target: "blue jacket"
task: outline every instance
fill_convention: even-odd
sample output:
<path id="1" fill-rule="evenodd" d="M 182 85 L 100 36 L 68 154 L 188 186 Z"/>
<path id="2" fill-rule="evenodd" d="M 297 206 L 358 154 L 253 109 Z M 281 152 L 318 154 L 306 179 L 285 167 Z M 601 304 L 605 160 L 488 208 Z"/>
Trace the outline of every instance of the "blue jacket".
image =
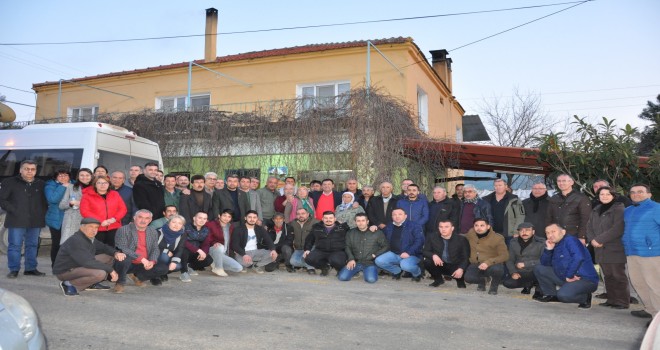
<path id="1" fill-rule="evenodd" d="M 134 214 L 135 208 L 134 210 L 134 205 L 132 193 L 133 191 L 132 187 L 126 185 L 122 185 L 119 189 L 115 189 L 121 197 L 125 205 L 127 210 L 127 214 L 121 219 L 122 225 L 126 225 L 132 221 Z"/>
<path id="2" fill-rule="evenodd" d="M 411 221 L 423 227 L 425 226 L 429 218 L 428 202 L 419 198 L 413 202 L 407 198 L 397 200 L 397 207 L 403 209 L 407 216 L 407 220 Z"/>
<path id="3" fill-rule="evenodd" d="M 625 208 L 624 215 L 624 221 L 625 225 L 622 240 L 627 257 L 631 255 L 645 257 L 651 257 L 660 256 L 660 204 L 650 199 L 640 202 L 636 207 L 635 205 Z"/>
<path id="4" fill-rule="evenodd" d="M 552 266 L 555 273 L 559 279 L 564 280 L 577 275 L 582 279 L 598 284 L 599 279 L 595 269 L 589 252 L 585 246 L 574 236 L 567 234 L 555 245 L 553 250 L 544 249 L 540 261 L 543 266 Z"/>
<path id="5" fill-rule="evenodd" d="M 401 242 L 401 251 L 407 253 L 411 256 L 415 256 L 421 259 L 422 258 L 424 242 L 425 238 L 422 226 L 407 219 L 402 223 Z M 391 242 L 394 224 L 390 223 L 384 228 L 384 232 L 387 238 L 388 242 Z"/>
<path id="6" fill-rule="evenodd" d="M 59 210 L 59 204 L 66 191 L 66 187 L 55 180 L 51 179 L 46 182 L 44 190 L 46 199 L 48 203 L 48 207 L 45 218 L 46 222 L 46 225 L 55 229 L 61 229 L 64 214 L 64 210 Z"/>

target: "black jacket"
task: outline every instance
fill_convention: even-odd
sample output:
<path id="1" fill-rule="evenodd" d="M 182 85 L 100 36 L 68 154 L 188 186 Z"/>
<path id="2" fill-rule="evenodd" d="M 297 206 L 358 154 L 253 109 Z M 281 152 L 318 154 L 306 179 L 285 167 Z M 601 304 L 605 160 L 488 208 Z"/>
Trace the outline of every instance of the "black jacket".
<path id="1" fill-rule="evenodd" d="M 90 269 L 103 270 L 109 273 L 113 271 L 112 265 L 105 264 L 95 259 L 95 255 L 102 254 L 113 256 L 116 250 L 112 247 L 103 243 L 97 239 L 91 240 L 81 231 L 77 231 L 74 235 L 67 239 L 61 246 L 59 250 L 52 269 L 54 275 L 62 274 L 74 268 L 81 267 Z"/>
<path id="2" fill-rule="evenodd" d="M 237 213 L 234 207 L 234 203 L 230 191 L 226 188 L 215 190 L 212 197 L 212 202 L 211 217 L 215 219 L 221 213 L 226 209 L 231 209 L 234 213 L 233 222 L 239 221 L 244 222 L 244 218 L 246 214 L 250 209 L 250 207 L 246 192 L 236 189 L 238 197 L 238 202 L 240 213 Z"/>
<path id="3" fill-rule="evenodd" d="M 455 264 L 464 270 L 466 269 L 469 264 L 470 248 L 469 243 L 463 235 L 454 232 L 449 240 L 448 254 L 450 263 Z M 433 255 L 437 255 L 442 258 L 442 254 L 444 249 L 445 240 L 441 237 L 439 233 L 429 234 L 426 238 L 423 250 L 423 255 L 426 260 L 432 261 Z"/>
<path id="4" fill-rule="evenodd" d="M 386 225 L 392 222 L 392 210 L 397 208 L 397 200 L 395 196 L 392 196 L 387 205 L 387 209 L 385 212 L 385 205 L 383 201 L 383 197 L 379 195 L 374 197 L 370 199 L 369 204 L 367 209 L 367 213 L 370 225 L 374 225 L 379 226 L 381 223 Z"/>
<path id="5" fill-rule="evenodd" d="M 438 233 L 438 223 L 443 220 L 450 220 L 456 229 L 457 232 L 458 228 L 458 220 L 460 208 L 454 200 L 446 197 L 443 201 L 437 202 L 433 200 L 429 202 L 429 219 L 426 224 L 425 229 L 425 233 L 428 234 L 432 232 Z"/>
<path id="6" fill-rule="evenodd" d="M 217 216 L 212 216 L 212 196 L 203 190 L 201 191 L 203 195 L 203 205 L 200 207 L 194 197 L 192 189 L 191 194 L 187 195 L 181 194 L 179 201 L 179 214 L 185 218 L 188 223 L 192 222 L 192 218 L 199 212 L 204 212 L 208 214 L 208 220 L 211 221 L 217 218 Z"/>
<path id="7" fill-rule="evenodd" d="M 568 234 L 586 239 L 587 225 L 590 218 L 592 209 L 590 200 L 583 194 L 573 189 L 566 197 L 560 192 L 549 198 L 549 204 L 546 219 L 546 226 L 552 223 L 557 223 L 563 226 Z"/>
<path id="8" fill-rule="evenodd" d="M 328 233 L 326 232 L 324 222 L 318 222 L 313 226 L 311 231 L 305 241 L 305 251 L 311 250 L 314 247 L 323 252 L 329 252 L 344 251 L 346 246 L 346 235 L 350 227 L 345 223 L 340 224 L 336 223 L 332 230 Z"/>
<path id="9" fill-rule="evenodd" d="M 0 189 L 0 205 L 7 213 L 5 219 L 4 226 L 8 228 L 40 228 L 46 226 L 45 217 L 48 205 L 44 192 L 45 183 L 36 177 L 31 183 L 26 182 L 20 175 L 3 180 Z"/>
<path id="10" fill-rule="evenodd" d="M 276 245 L 277 250 L 280 250 L 282 246 L 288 246 L 293 248 L 294 236 L 294 229 L 290 224 L 284 223 L 282 229 L 280 239 Z M 267 231 L 270 237 L 272 242 L 276 242 L 275 241 L 277 235 L 273 225 L 269 225 Z M 263 247 L 258 247 L 261 248 Z"/>
<path id="11" fill-rule="evenodd" d="M 162 212 L 163 212 L 165 206 L 164 193 L 164 188 L 162 184 L 156 180 L 151 180 L 141 173 L 136 179 L 133 188 L 133 200 L 137 209 L 146 209 L 152 212 L 153 216 L 153 220 L 158 219 L 164 216 Z"/>
<path id="12" fill-rule="evenodd" d="M 334 206 L 333 209 L 342 204 L 342 193 L 341 193 L 337 191 L 333 191 Z M 309 195 L 313 200 L 315 206 L 318 206 L 319 200 L 322 194 L 323 194 L 322 190 L 317 192 L 310 192 Z"/>
<path id="13" fill-rule="evenodd" d="M 549 201 L 549 196 L 542 198 L 538 198 L 538 205 L 536 211 L 534 211 L 534 201 L 531 197 L 526 199 L 522 202 L 525 212 L 525 221 L 533 224 L 535 232 L 535 235 L 540 237 L 545 238 L 546 217 L 548 209 Z"/>
<path id="14" fill-rule="evenodd" d="M 245 224 L 240 225 L 235 227 L 234 231 L 233 231 L 231 240 L 232 250 L 237 254 L 241 256 L 245 255 L 245 247 L 247 243 L 248 237 L 248 230 Z M 257 243 L 257 247 L 266 247 L 261 249 L 276 250 L 272 240 L 270 236 L 262 226 L 255 225 L 254 230 L 256 235 Z"/>

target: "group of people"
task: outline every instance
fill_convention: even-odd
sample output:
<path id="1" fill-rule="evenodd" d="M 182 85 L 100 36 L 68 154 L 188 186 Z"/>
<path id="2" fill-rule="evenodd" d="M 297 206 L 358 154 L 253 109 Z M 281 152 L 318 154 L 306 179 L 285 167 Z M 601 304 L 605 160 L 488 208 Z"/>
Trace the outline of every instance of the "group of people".
<path id="1" fill-rule="evenodd" d="M 539 302 L 577 303 L 579 308 L 589 309 L 600 279 L 594 264 L 599 265 L 607 292 L 597 296 L 606 299 L 600 305 L 617 309 L 629 309 L 632 286 L 646 309 L 631 312 L 636 317 L 653 317 L 660 306 L 660 280 L 657 273 L 660 260 L 660 205 L 651 199 L 651 189 L 642 183 L 631 187 L 630 198 L 617 194 L 604 179 L 593 182 L 596 197 L 592 200 L 574 188 L 574 181 L 568 173 L 557 176 L 557 193 L 550 198 L 543 183 L 534 184 L 529 198 L 522 200 L 510 192 L 502 179 L 495 180 L 492 193 L 481 198 L 473 184 L 457 185 L 451 198 L 442 186 L 434 187 L 430 201 L 409 178 L 401 182 L 401 194 L 395 194 L 392 182 L 381 182 L 378 195 L 371 185 L 359 189 L 357 179 L 348 179 L 345 191 L 336 191 L 333 179 L 311 182 L 308 186 L 297 184 L 294 177 L 286 177 L 284 186 L 278 190 L 279 179 L 270 176 L 262 188 L 258 178 L 232 175 L 220 180 L 215 172 L 191 176 L 163 174 L 155 163 L 131 167 L 128 180 L 122 171 L 109 172 L 104 166 L 80 170 L 72 182 L 66 170 L 57 170 L 46 183 L 36 178 L 36 163 L 24 160 L 18 176 L 4 180 L 0 192 L 0 205 L 7 213 L 5 224 L 9 231 L 8 278 L 18 277 L 22 248 L 25 244 L 25 275 L 44 276 L 37 268 L 36 252 L 40 227 L 49 226 L 53 241 L 51 248 L 52 269 L 65 296 L 74 296 L 84 289 L 108 289 L 123 294 L 128 278 L 137 286 L 161 285 L 175 271 L 184 283 L 205 269 L 220 277 L 248 271 L 259 273 L 275 271 L 282 263 L 288 272 L 301 270 L 326 277 L 333 268 L 341 281 L 349 281 L 361 273 L 365 282 L 373 283 L 386 274 L 397 280 L 407 277 L 419 283 L 428 271 L 434 288 L 455 279 L 458 288 L 466 288 L 466 283 L 477 284 L 477 290 L 496 295 L 501 284 L 508 288 L 519 288 Z M 101 283 L 106 280 L 115 282 L 114 288 Z"/>

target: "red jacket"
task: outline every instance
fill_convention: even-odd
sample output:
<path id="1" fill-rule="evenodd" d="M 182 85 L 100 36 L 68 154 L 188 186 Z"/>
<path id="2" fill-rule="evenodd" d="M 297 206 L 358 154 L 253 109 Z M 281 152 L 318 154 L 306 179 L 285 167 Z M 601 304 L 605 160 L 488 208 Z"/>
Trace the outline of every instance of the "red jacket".
<path id="1" fill-rule="evenodd" d="M 127 210 L 123 200 L 117 191 L 111 190 L 106 194 L 106 198 L 104 198 L 96 192 L 92 186 L 90 186 L 83 190 L 83 195 L 80 204 L 80 212 L 83 218 L 88 217 L 94 218 L 102 222 L 107 219 L 114 218 L 116 221 L 110 225 L 105 227 L 103 226 L 99 227 L 99 231 L 104 231 L 115 230 L 122 226 L 121 223 L 122 218 L 127 214 Z"/>
<path id="2" fill-rule="evenodd" d="M 234 256 L 229 254 L 230 250 L 230 242 L 225 242 L 223 230 L 221 226 L 217 220 L 212 220 L 214 221 L 209 221 L 204 225 L 209 229 L 209 233 L 205 240 L 200 247 L 204 252 L 208 254 L 210 247 L 217 243 L 223 244 L 225 246 L 229 256 Z M 231 226 L 229 228 L 230 240 L 233 233 L 234 226 L 230 221 L 229 225 Z"/>

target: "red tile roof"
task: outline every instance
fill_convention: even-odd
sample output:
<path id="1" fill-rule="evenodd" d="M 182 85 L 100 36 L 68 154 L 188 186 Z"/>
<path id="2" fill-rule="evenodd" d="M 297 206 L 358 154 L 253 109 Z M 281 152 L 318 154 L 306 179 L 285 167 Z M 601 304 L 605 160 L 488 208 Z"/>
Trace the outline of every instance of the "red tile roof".
<path id="1" fill-rule="evenodd" d="M 217 57 L 213 63 L 221 63 L 262 58 L 323 51 L 367 46 L 367 40 L 354 41 L 335 43 L 316 44 L 251 52 Z M 107 73 L 68 80 L 76 82 L 94 79 L 103 78 L 171 69 L 187 67 L 190 62 L 176 63 L 126 71 Z M 413 39 L 409 37 L 398 37 L 384 39 L 370 40 L 373 45 L 413 43 Z M 33 84 L 33 89 L 46 86 L 58 84 L 57 80 L 48 82 L 38 83 Z M 203 64 L 205 60 L 194 60 L 194 63 Z M 415 45 L 418 50 L 420 49 Z"/>

